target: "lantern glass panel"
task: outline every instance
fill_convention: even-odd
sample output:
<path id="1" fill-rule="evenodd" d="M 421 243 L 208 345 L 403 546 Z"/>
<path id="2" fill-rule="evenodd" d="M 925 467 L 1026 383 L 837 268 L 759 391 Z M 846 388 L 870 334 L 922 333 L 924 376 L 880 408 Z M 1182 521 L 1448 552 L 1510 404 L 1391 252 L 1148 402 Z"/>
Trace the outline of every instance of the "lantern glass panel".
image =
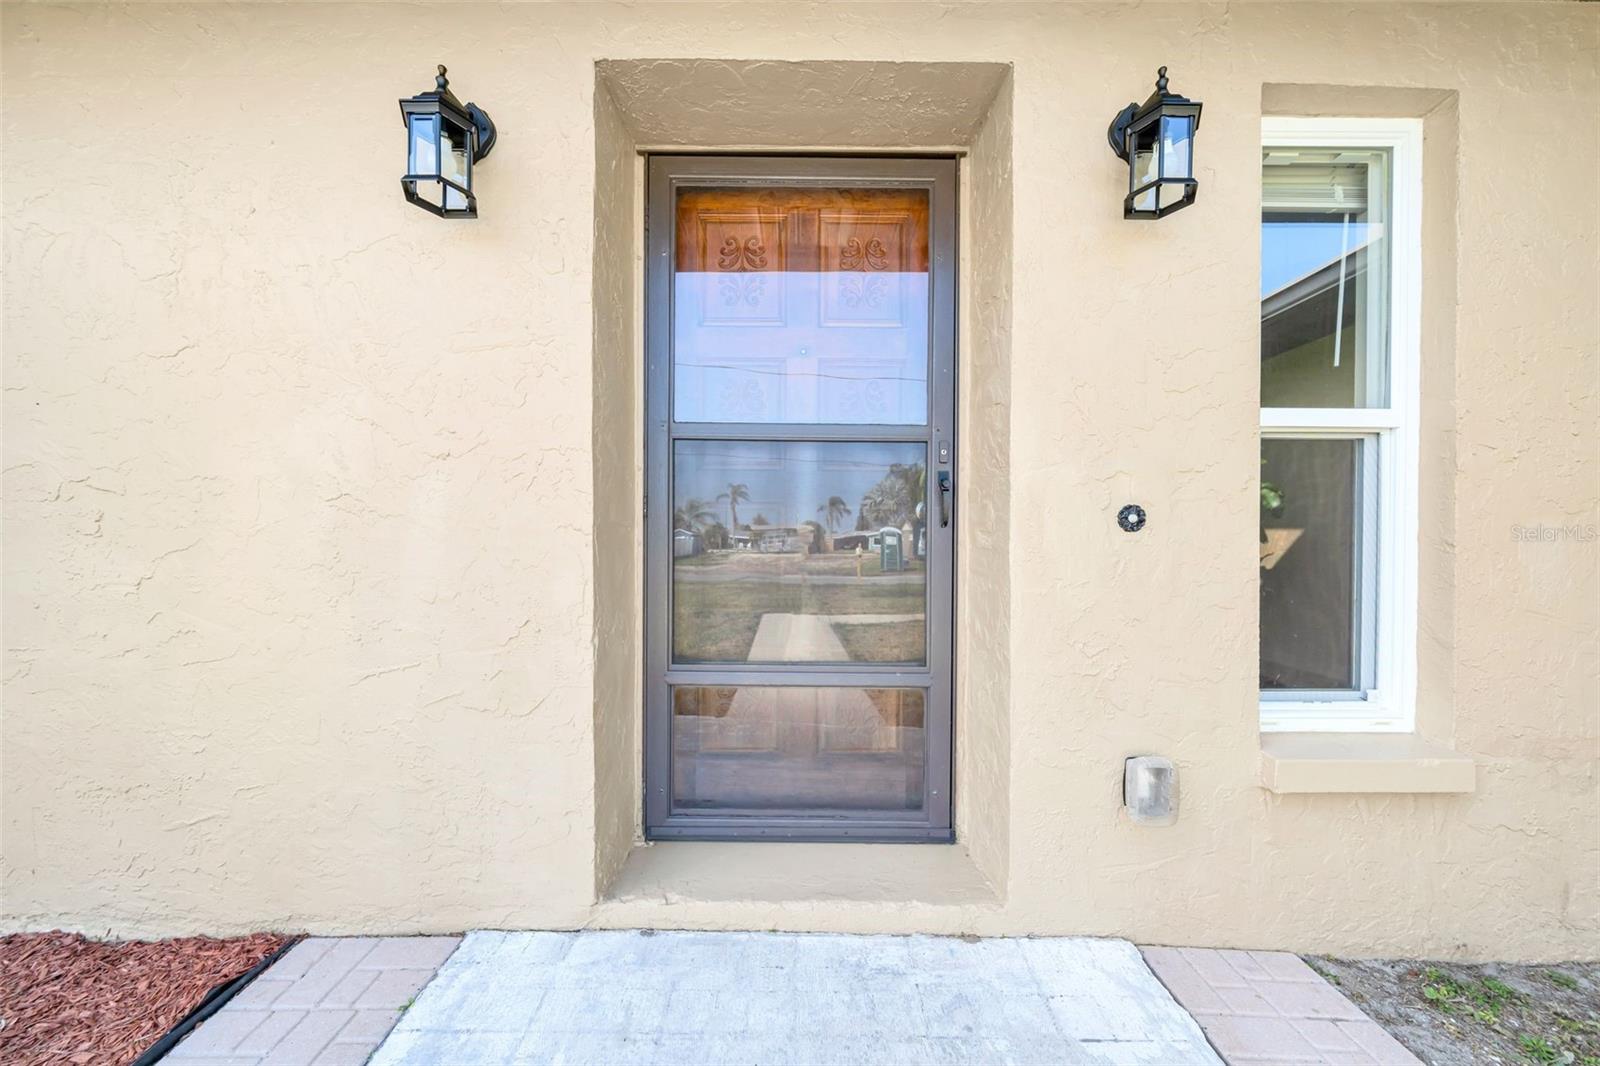
<path id="1" fill-rule="evenodd" d="M 414 114 L 409 117 L 409 143 L 407 173 L 411 175 L 434 175 L 439 172 L 438 143 L 439 115 Z"/>
<path id="2" fill-rule="evenodd" d="M 1191 142 L 1193 119 L 1187 116 L 1163 116 L 1160 120 L 1161 154 L 1161 176 L 1165 179 L 1186 179 L 1192 176 L 1192 161 Z"/>
<path id="3" fill-rule="evenodd" d="M 470 189 L 470 133 L 463 128 L 448 124 L 445 127 L 445 138 L 441 145 L 443 149 L 440 172 L 443 177 L 466 189 Z M 445 207 L 449 210 L 466 210 L 467 204 L 465 195 L 446 185 L 445 190 Z"/>
<path id="4" fill-rule="evenodd" d="M 1149 126 L 1130 135 L 1133 151 L 1130 172 L 1130 192 L 1137 190 L 1155 181 L 1158 175 L 1157 145 L 1154 126 Z M 1134 202 L 1135 210 L 1150 211 L 1156 208 L 1157 189 L 1152 188 L 1136 196 Z"/>

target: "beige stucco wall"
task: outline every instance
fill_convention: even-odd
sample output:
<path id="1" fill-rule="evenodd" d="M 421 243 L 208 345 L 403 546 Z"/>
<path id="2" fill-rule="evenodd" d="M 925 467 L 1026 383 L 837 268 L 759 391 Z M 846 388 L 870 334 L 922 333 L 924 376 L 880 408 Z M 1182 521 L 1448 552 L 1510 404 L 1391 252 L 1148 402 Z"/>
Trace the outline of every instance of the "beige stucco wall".
<path id="1" fill-rule="evenodd" d="M 1505 958 L 1600 956 L 1600 544 L 1517 541 L 1512 527 L 1600 523 L 1596 202 L 1592 196 L 1600 9 L 1529 5 L 968 5 L 914 12 L 901 5 L 451 5 L 21 6 L 3 9 L 4 704 L 0 730 L 0 925 L 132 934 L 277 928 L 351 932 L 620 923 L 1103 933 L 1154 941 Z M 863 851 L 874 889 L 840 899 L 827 874 L 848 860 L 782 845 L 723 885 L 616 901 L 636 828 L 637 446 L 636 168 L 621 163 L 648 116 L 596 95 L 597 60 L 696 58 L 1010 64 L 1003 100 L 978 100 L 967 185 L 1010 190 L 1010 201 L 970 204 L 966 270 L 1009 271 L 988 302 L 967 298 L 965 416 L 997 479 L 968 500 L 1008 534 L 1005 563 L 964 562 L 965 578 L 1007 587 L 963 628 L 958 738 L 969 773 L 1003 767 L 1001 795 L 957 796 L 964 847 L 901 862 L 890 848 Z M 1335 109 L 1428 115 L 1421 646 L 1423 728 L 1480 761 L 1471 795 L 1273 795 L 1259 788 L 1255 719 L 1258 117 L 1271 111 Z M 501 140 L 479 173 L 482 219 L 447 225 L 402 202 L 397 97 L 421 89 L 442 59 L 459 90 L 495 115 Z M 1198 205 L 1156 225 L 1125 223 L 1104 124 L 1167 62 L 1178 89 L 1204 101 Z M 1122 757 L 1145 751 L 1180 761 L 1184 813 L 1170 830 L 1130 827 L 1115 804 Z M 985 891 L 930 892 L 953 868 L 945 854 L 968 858 Z M 1114 512 L 1134 500 L 1152 514 L 1140 536 L 1119 533 Z"/>

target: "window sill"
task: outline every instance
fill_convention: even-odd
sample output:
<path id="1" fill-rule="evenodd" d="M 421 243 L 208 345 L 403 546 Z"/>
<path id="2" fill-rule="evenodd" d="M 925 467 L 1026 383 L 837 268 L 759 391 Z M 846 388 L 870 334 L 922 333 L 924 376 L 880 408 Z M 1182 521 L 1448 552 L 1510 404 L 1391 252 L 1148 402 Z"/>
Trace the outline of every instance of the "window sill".
<path id="1" fill-rule="evenodd" d="M 1475 765 L 1473 759 L 1446 746 L 1411 734 L 1327 733 L 1265 733 L 1261 735 L 1260 784 L 1268 791 L 1280 794 L 1330 793 L 1472 793 L 1475 789 Z"/>

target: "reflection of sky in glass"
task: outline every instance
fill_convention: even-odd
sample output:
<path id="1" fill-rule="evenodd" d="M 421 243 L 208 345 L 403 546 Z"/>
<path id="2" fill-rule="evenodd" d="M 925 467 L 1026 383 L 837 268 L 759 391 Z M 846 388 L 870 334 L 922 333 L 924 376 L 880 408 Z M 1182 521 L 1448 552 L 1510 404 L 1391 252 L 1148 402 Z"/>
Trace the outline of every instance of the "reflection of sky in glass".
<path id="1" fill-rule="evenodd" d="M 853 529 L 862 496 L 886 477 L 892 464 L 913 465 L 926 461 L 924 444 L 861 442 L 837 443 L 779 443 L 724 441 L 680 441 L 676 446 L 674 505 L 681 508 L 691 498 L 713 503 L 711 510 L 723 525 L 730 524 L 729 501 L 715 498 L 728 492 L 730 483 L 745 484 L 750 498 L 737 504 L 739 523 L 748 526 L 759 513 L 772 525 L 796 526 L 809 520 L 827 525 L 826 515 L 818 512 L 832 496 L 840 496 L 852 512 L 836 528 Z"/>
<path id="2" fill-rule="evenodd" d="M 1161 119 L 1161 129 L 1163 144 L 1163 177 L 1187 177 L 1190 173 L 1189 149 L 1190 145 L 1190 120 L 1187 116 Z"/>
<path id="3" fill-rule="evenodd" d="M 408 172 L 412 174 L 428 174 L 437 173 L 438 168 L 436 152 L 437 118 L 433 116 L 421 115 L 412 115 L 409 123 L 411 134 Z"/>
<path id="4" fill-rule="evenodd" d="M 731 271 L 677 273 L 674 292 L 674 418 L 679 421 L 704 421 L 920 425 L 927 421 L 929 282 L 925 272 L 865 271 Z"/>
<path id="5" fill-rule="evenodd" d="M 1349 255 L 1382 235 L 1382 227 L 1376 224 L 1352 220 L 1344 233 L 1341 216 L 1333 215 L 1325 222 L 1279 222 L 1264 220 L 1262 227 L 1262 265 L 1261 294 L 1266 296 L 1338 259 L 1343 246 Z"/>

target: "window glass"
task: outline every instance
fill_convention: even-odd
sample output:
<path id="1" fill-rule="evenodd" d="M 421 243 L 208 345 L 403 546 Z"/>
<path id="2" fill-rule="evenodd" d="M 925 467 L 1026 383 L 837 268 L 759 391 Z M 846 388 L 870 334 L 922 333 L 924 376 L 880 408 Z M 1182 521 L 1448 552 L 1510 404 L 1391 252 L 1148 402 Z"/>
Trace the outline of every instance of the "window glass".
<path id="1" fill-rule="evenodd" d="M 924 692 L 918 689 L 743 686 L 676 687 L 672 694 L 673 805 L 675 809 L 724 810 L 820 809 L 842 811 L 915 811 L 923 808 L 926 754 Z"/>
<path id="2" fill-rule="evenodd" d="M 1377 439 L 1369 438 L 1265 438 L 1261 446 L 1260 607 L 1260 686 L 1264 693 L 1284 689 L 1345 690 L 1353 694 L 1371 687 L 1375 674 L 1375 598 L 1377 519 Z"/>
<path id="3" fill-rule="evenodd" d="M 925 444 L 897 442 L 792 442 L 685 440 L 675 443 L 673 465 L 674 519 L 672 580 L 673 656 L 676 662 L 861 662 L 926 663 L 927 550 Z"/>
<path id="4" fill-rule="evenodd" d="M 677 194 L 672 386 L 674 418 L 680 422 L 746 422 L 921 425 L 927 423 L 930 307 L 929 194 L 926 189 L 777 187 L 686 189 Z"/>
<path id="5" fill-rule="evenodd" d="M 1388 280 L 1390 249 L 1388 226 L 1389 155 L 1388 150 L 1264 147 L 1261 243 L 1261 404 L 1269 408 L 1383 408 L 1389 404 Z"/>

